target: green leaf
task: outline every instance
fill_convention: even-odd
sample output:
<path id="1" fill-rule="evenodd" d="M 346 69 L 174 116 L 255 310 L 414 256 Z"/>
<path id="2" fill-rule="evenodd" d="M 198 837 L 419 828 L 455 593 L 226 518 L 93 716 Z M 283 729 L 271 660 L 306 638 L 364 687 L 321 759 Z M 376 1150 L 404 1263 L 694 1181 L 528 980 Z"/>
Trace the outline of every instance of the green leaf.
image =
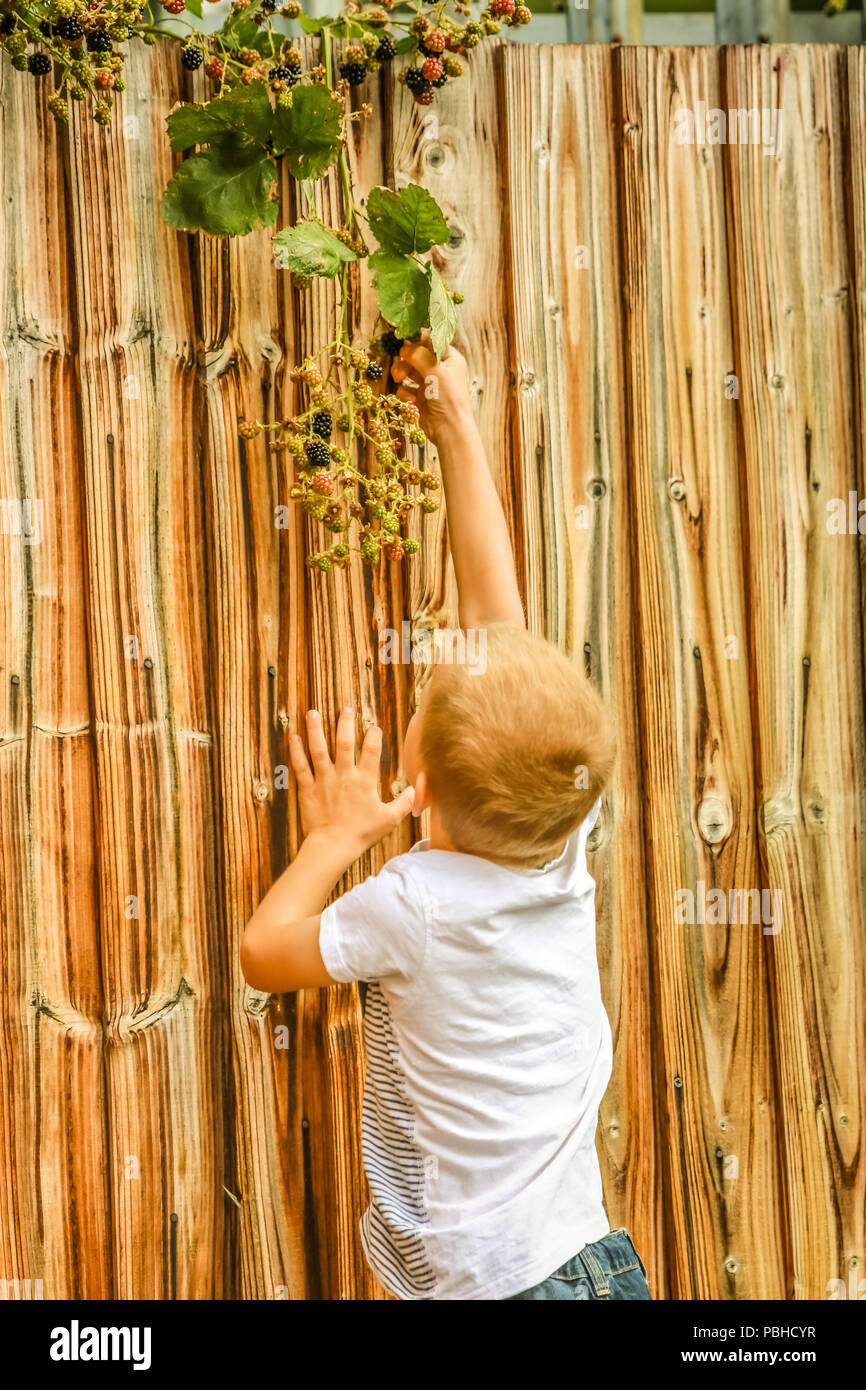
<path id="1" fill-rule="evenodd" d="M 314 220 L 281 231 L 273 238 L 275 246 L 280 248 L 277 258 L 279 266 L 300 275 L 334 277 L 342 263 L 357 260 L 355 253 L 338 240 L 331 231 Z"/>
<path id="2" fill-rule="evenodd" d="M 396 45 L 396 54 L 399 55 L 410 51 L 417 47 L 417 37 L 410 35 L 400 40 Z"/>
<path id="3" fill-rule="evenodd" d="M 321 32 L 324 27 L 330 27 L 331 21 L 328 17 L 320 18 L 312 18 L 301 12 L 299 19 L 302 28 L 306 34 L 315 35 Z"/>
<path id="4" fill-rule="evenodd" d="M 202 230 L 216 236 L 244 235 L 272 224 L 277 215 L 278 203 L 270 197 L 276 178 L 273 162 L 254 146 L 229 143 L 195 154 L 184 161 L 169 184 L 162 201 L 163 216 L 170 225 L 181 230 Z"/>
<path id="5" fill-rule="evenodd" d="M 274 115 L 266 85 L 263 81 L 257 81 L 247 86 L 239 85 L 227 94 L 205 103 L 187 103 L 166 118 L 172 148 L 176 153 L 188 149 L 191 145 L 217 143 L 229 136 L 247 138 L 264 146 L 270 136 Z"/>
<path id="6" fill-rule="evenodd" d="M 421 265 L 411 257 L 380 250 L 370 257 L 369 262 L 378 294 L 380 312 L 387 321 L 393 324 L 398 336 L 411 337 L 427 324 L 430 296 L 430 281 Z"/>
<path id="7" fill-rule="evenodd" d="M 239 42 L 239 46 L 246 46 L 239 38 L 239 32 L 242 26 L 251 22 L 251 16 L 259 6 L 260 0 L 251 0 L 251 2 L 238 12 L 229 15 L 219 32 L 224 44 L 230 47 Z"/>
<path id="8" fill-rule="evenodd" d="M 202 18 L 202 6 L 203 0 L 186 0 L 186 9 L 198 18 Z"/>
<path id="9" fill-rule="evenodd" d="M 429 309 L 429 321 L 433 351 L 438 359 L 441 359 L 454 336 L 457 325 L 457 315 L 453 301 L 438 273 L 431 266 Z"/>
<path id="10" fill-rule="evenodd" d="M 341 121 L 344 106 L 325 86 L 309 85 L 296 88 L 293 93 L 293 101 L 290 107 L 276 107 L 272 135 L 275 153 L 284 153 L 290 173 L 297 179 L 315 178 L 336 161 L 341 147 Z"/>
<path id="11" fill-rule="evenodd" d="M 384 249 L 391 252 L 409 254 L 426 251 L 435 245 L 447 242 L 450 236 L 450 230 L 438 205 L 431 195 L 421 186 L 411 184 L 398 192 L 385 187 L 377 187 L 370 191 L 367 202 L 367 213 L 372 231 Z"/>

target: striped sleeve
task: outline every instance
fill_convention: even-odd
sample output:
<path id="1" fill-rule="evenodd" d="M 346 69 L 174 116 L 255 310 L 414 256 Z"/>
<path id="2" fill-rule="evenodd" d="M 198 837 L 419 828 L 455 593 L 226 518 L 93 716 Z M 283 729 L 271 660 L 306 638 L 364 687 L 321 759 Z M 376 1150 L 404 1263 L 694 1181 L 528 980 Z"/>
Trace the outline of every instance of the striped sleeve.
<path id="1" fill-rule="evenodd" d="M 365 880 L 323 910 L 320 921 L 319 944 L 322 960 L 329 975 L 337 981 L 376 980 L 397 975 L 410 980 L 419 974 L 426 957 L 429 935 L 429 919 L 420 889 L 398 857 L 387 864 L 380 873 Z"/>

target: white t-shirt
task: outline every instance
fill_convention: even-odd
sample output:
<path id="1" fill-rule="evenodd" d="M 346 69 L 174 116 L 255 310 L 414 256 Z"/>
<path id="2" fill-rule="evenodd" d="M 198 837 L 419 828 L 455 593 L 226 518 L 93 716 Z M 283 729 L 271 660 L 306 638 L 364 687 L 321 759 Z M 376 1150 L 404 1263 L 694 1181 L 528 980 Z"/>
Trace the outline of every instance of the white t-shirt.
<path id="1" fill-rule="evenodd" d="M 403 1300 L 501 1300 L 532 1286 L 609 1230 L 595 1145 L 598 1107 L 612 1073 L 611 1031 L 601 998 L 595 939 L 594 882 L 586 868 L 586 840 L 598 813 L 598 802 L 557 859 L 540 869 L 517 872 L 472 855 L 433 849 L 424 840 L 322 911 L 319 941 L 324 965 L 333 979 L 369 981 L 363 1022 L 367 1060 L 361 1146 L 372 1199 L 359 1224 L 365 1255 L 384 1286 Z"/>

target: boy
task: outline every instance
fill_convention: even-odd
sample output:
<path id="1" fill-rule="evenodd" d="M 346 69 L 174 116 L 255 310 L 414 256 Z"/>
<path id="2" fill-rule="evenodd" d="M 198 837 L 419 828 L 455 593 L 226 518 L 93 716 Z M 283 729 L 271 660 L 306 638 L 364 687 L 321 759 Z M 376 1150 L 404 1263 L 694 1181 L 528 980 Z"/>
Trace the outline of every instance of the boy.
<path id="1" fill-rule="evenodd" d="M 387 1289 L 404 1300 L 650 1298 L 644 1267 L 626 1231 L 609 1232 L 595 1147 L 596 1114 L 611 1072 L 611 1032 L 601 999 L 595 947 L 594 886 L 585 864 L 586 845 L 615 756 L 604 708 L 580 671 L 548 643 L 527 633 L 507 528 L 472 414 L 464 358 L 451 348 L 438 363 L 426 343 L 405 343 L 392 370 L 402 398 L 416 400 L 424 429 L 440 454 L 462 629 L 480 629 L 486 643 L 484 670 L 436 664 L 407 730 L 402 763 L 411 786 L 390 803 L 378 797 L 381 730 L 369 728 L 356 764 L 354 711 L 341 712 L 332 763 L 317 711 L 306 717 L 312 771 L 297 734 L 290 745 L 306 838 L 292 864 L 266 895 L 247 927 L 240 954 L 244 976 L 258 990 L 282 992 L 355 980 L 368 982 L 363 1016 L 367 1064 L 363 1111 L 363 1158 L 372 1198 L 359 1227 L 367 1260 Z M 409 815 L 430 811 L 430 836 L 328 907 L 324 903 L 349 865 Z"/>

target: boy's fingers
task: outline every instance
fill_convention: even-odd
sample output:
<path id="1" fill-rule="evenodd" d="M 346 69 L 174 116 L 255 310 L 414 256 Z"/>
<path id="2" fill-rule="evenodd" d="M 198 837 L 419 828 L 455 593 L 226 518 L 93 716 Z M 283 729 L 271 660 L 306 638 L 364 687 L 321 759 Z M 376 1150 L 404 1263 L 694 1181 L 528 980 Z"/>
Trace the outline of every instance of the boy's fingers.
<path id="1" fill-rule="evenodd" d="M 295 733 L 290 737 L 289 754 L 291 763 L 299 787 L 306 788 L 313 784 L 314 779 L 305 754 L 302 741 L 299 734 Z"/>
<path id="2" fill-rule="evenodd" d="M 358 769 L 369 775 L 377 776 L 380 763 L 383 737 L 381 729 L 373 724 L 367 731 L 364 738 L 360 757 L 358 763 Z"/>
<path id="3" fill-rule="evenodd" d="M 317 711 L 308 711 L 307 720 L 308 742 L 314 770 L 319 776 L 331 770 L 332 766 L 325 738 L 321 719 Z"/>
<path id="4" fill-rule="evenodd" d="M 355 729 L 354 708 L 346 707 L 341 712 L 337 725 L 335 767 L 338 773 L 344 774 L 352 770 L 354 766 L 355 736 Z"/>
<path id="5" fill-rule="evenodd" d="M 425 343 L 411 343 L 406 341 L 400 349 L 400 358 L 416 370 L 422 377 L 438 365 L 438 360 L 435 355 Z"/>
<path id="6" fill-rule="evenodd" d="M 395 798 L 386 806 L 392 818 L 392 822 L 395 826 L 407 817 L 413 810 L 415 793 L 414 787 L 410 784 Z"/>

